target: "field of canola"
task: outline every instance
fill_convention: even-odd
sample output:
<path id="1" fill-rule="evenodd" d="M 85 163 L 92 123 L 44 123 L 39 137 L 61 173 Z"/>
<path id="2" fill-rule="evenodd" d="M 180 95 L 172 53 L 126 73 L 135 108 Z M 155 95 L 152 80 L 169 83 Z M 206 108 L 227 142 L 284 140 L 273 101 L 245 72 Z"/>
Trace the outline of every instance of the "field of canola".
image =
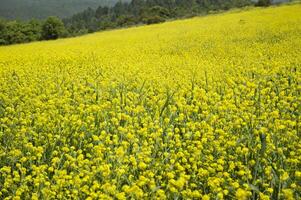
<path id="1" fill-rule="evenodd" d="M 301 4 L 236 11 L 155 25 L 103 32 L 76 38 L 4 47 L 0 49 L 0 199 L 202 199 L 263 199 L 301 199 L 301 193 L 301 51 Z"/>

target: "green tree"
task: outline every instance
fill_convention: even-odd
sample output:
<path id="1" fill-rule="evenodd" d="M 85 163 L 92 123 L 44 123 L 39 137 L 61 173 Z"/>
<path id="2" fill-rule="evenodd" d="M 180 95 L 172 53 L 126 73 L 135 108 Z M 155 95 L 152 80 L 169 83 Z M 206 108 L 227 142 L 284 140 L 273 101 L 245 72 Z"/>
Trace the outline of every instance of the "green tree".
<path id="1" fill-rule="evenodd" d="M 100 18 L 104 16 L 109 14 L 109 8 L 108 7 L 104 7 L 100 6 L 96 9 L 95 13 L 95 17 L 99 19 Z"/>
<path id="2" fill-rule="evenodd" d="M 143 23 L 148 24 L 153 24 L 160 23 L 165 21 L 165 19 L 159 16 L 155 15 L 156 16 L 150 16 L 143 18 Z"/>
<path id="3" fill-rule="evenodd" d="M 66 36 L 67 34 L 67 32 L 63 23 L 59 18 L 52 16 L 50 18 L 49 16 L 42 26 L 42 39 L 48 40 L 55 39 Z"/>
<path id="4" fill-rule="evenodd" d="M 4 37 L 8 45 L 9 44 L 13 44 L 26 42 L 26 36 L 23 32 L 24 28 L 24 24 L 21 23 L 17 21 L 11 21 L 7 23 L 5 34 L 5 37 Z"/>
<path id="5" fill-rule="evenodd" d="M 270 6 L 272 2 L 270 1 L 272 0 L 258 0 L 258 3 L 257 1 L 256 6 Z"/>
<path id="6" fill-rule="evenodd" d="M 26 33 L 28 37 L 28 40 L 31 41 L 36 41 L 41 39 L 41 35 L 42 27 L 41 21 L 34 19 L 33 19 L 28 22 L 26 31 L 27 31 Z"/>
<path id="7" fill-rule="evenodd" d="M 6 38 L 5 40 L 6 26 L 6 21 L 1 19 L 0 20 L 0 45 L 3 45 L 7 43 Z"/>
<path id="8" fill-rule="evenodd" d="M 146 24 L 151 24 L 163 22 L 170 17 L 170 13 L 168 9 L 160 6 L 154 6 L 148 9 L 144 9 L 144 11 L 142 13 L 142 22 Z"/>

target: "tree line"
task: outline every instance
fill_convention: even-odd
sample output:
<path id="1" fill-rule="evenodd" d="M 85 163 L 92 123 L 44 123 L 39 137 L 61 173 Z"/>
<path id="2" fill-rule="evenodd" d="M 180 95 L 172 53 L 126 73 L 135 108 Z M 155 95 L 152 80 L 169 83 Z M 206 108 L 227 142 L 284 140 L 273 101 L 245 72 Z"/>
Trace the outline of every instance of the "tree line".
<path id="1" fill-rule="evenodd" d="M 130 2 L 118 2 L 112 7 L 100 6 L 96 9 L 89 8 L 69 18 L 63 20 L 70 34 L 75 35 L 103 30 L 130 26 L 140 24 L 150 24 L 163 22 L 169 19 L 188 17 L 207 13 L 214 10 L 227 10 L 234 7 L 241 7 L 253 4 L 250 0 L 133 0 Z"/>
<path id="2" fill-rule="evenodd" d="M 22 21 L 14 21 L 0 20 L 0 45 L 6 45 L 18 43 L 22 43 L 41 40 L 48 40 L 79 35 L 102 30 L 131 26 L 139 24 L 150 24 L 159 23 L 171 19 L 196 16 L 202 14 L 206 14 L 213 11 L 226 10 L 236 7 L 242 7 L 253 4 L 251 0 L 133 0 L 130 2 L 118 2 L 112 7 L 100 6 L 96 9 L 89 8 L 68 18 L 62 20 L 56 17 L 49 17 L 45 20 L 31 20 L 26 22 Z M 267 6 L 271 3 L 270 0 L 261 0 L 256 4 L 262 6 Z"/>
<path id="3" fill-rule="evenodd" d="M 21 43 L 25 43 L 34 41 L 45 40 L 55 39 L 69 36 L 69 34 L 65 27 L 64 23 L 59 18 L 55 17 L 49 17 L 44 21 L 34 19 L 27 22 L 19 21 L 12 21 L 0 20 L 0 45 L 5 45 Z"/>

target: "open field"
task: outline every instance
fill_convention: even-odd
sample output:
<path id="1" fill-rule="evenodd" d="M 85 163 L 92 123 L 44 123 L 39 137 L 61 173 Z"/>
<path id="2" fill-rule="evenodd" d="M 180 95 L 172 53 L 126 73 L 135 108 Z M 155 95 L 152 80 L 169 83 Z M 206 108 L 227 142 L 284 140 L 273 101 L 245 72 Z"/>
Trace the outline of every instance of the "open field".
<path id="1" fill-rule="evenodd" d="M 54 41 L 0 47 L 0 199 L 242 199 L 301 199 L 301 193 L 301 39 L 301 4 L 295 5 L 236 11 L 155 25 L 97 33 L 81 37 Z"/>

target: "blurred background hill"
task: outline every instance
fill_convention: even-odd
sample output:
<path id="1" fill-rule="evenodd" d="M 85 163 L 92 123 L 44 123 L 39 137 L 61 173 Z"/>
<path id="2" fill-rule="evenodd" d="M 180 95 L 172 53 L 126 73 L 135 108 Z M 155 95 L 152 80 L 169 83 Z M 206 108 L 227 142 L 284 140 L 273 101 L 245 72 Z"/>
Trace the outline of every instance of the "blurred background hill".
<path id="1" fill-rule="evenodd" d="M 60 17 L 68 17 L 89 7 L 96 8 L 99 6 L 112 6 L 116 4 L 119 0 L 0 0 L 0 17 L 8 19 L 20 19 L 25 20 L 35 18 L 42 19 L 54 15 Z M 130 0 L 122 0 L 123 3 Z"/>

